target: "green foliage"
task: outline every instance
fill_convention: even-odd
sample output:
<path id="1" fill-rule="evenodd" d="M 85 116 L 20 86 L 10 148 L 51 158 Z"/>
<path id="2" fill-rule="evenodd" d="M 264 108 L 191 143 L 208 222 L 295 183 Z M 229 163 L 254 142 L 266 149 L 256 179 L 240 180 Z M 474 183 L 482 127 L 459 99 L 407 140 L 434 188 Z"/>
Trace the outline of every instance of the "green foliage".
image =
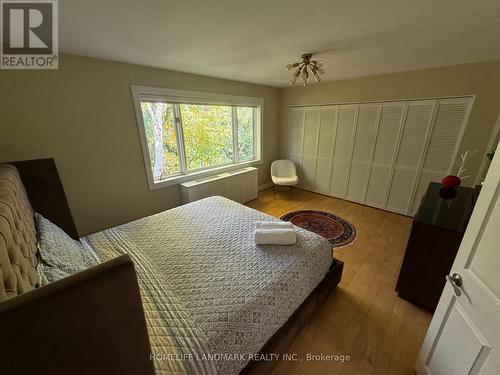
<path id="1" fill-rule="evenodd" d="M 154 127 L 152 118 L 146 107 L 147 105 L 162 106 L 163 130 L 162 139 L 163 137 L 163 161 L 164 163 L 162 177 L 176 174 L 180 172 L 180 165 L 174 124 L 173 105 L 162 103 L 152 103 L 144 102 L 141 103 L 146 136 L 147 140 L 150 159 L 153 170 L 156 162 L 155 157 Z"/>
<path id="2" fill-rule="evenodd" d="M 188 105 L 180 105 L 183 128 L 187 166 L 188 170 L 193 170 L 206 167 L 220 165 L 232 162 L 233 158 L 231 107 L 226 106 Z"/>
<path id="3" fill-rule="evenodd" d="M 187 167 L 188 171 L 227 164 L 234 162 L 233 148 L 232 107 L 216 105 L 202 105 L 180 104 L 179 108 L 181 114 Z M 173 104 L 153 102 L 142 102 L 141 105 L 147 143 L 151 164 L 154 172 L 156 163 L 161 162 L 154 159 L 159 155 L 163 155 L 163 172 L 159 179 L 180 173 L 180 161 L 176 134 Z M 254 109 L 250 107 L 238 107 L 236 111 L 238 126 L 238 156 L 240 161 L 250 160 L 254 157 L 253 134 Z M 156 150 L 155 137 L 155 120 L 152 116 L 161 117 L 163 122 L 161 138 L 163 139 L 162 150 Z"/>
<path id="4" fill-rule="evenodd" d="M 244 161 L 252 159 L 254 156 L 253 137 L 254 139 L 253 128 L 253 108 L 249 107 L 237 107 L 238 131 L 238 144 L 239 160 Z"/>

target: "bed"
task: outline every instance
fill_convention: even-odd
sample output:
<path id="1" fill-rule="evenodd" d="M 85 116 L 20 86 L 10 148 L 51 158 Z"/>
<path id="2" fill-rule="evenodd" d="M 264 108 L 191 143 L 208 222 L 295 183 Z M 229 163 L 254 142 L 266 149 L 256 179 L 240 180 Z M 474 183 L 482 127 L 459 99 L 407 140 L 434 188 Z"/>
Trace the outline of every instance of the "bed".
<path id="1" fill-rule="evenodd" d="M 258 360 L 257 353 L 283 352 L 289 349 L 294 336 L 340 280 L 342 263 L 332 259 L 331 244 L 314 233 L 297 228 L 297 244 L 292 246 L 254 245 L 252 235 L 256 221 L 276 221 L 277 219 L 221 197 L 210 197 L 82 238 L 79 243 L 100 263 L 105 263 L 125 254 L 131 258 L 135 266 L 155 369 L 157 374 L 233 374 L 252 371 L 262 365 Z M 3 254 L 0 245 L 1 267 L 17 280 L 15 289 L 4 280 L 4 288 L 0 290 L 0 299 L 11 297 L 39 287 L 35 268 L 37 263 L 36 236 L 31 223 L 33 213 L 15 167 L 0 164 L 0 191 L 8 191 L 6 185 L 16 185 L 16 194 L 3 194 L 1 199 L 15 209 L 20 218 L 12 221 L 23 222 L 21 244 Z M 0 232 L 9 237 L 11 228 L 2 225 Z M 12 268 L 14 255 L 20 267 Z"/>

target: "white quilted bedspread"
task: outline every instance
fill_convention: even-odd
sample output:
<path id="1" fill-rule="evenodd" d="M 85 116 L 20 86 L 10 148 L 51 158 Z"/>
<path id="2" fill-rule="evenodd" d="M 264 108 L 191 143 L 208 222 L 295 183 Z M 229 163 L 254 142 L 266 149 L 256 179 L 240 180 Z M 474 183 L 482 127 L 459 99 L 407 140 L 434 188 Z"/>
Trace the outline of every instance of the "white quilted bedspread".
<path id="1" fill-rule="evenodd" d="M 331 246 L 328 241 L 311 232 L 297 228 L 297 244 L 290 246 L 254 245 L 253 233 L 256 221 L 278 221 L 272 217 L 221 197 L 211 197 L 85 237 L 82 242 L 91 247 L 105 260 L 122 253 L 129 253 L 135 262 L 141 289 L 157 373 L 201 373 L 237 374 L 247 363 L 248 355 L 257 353 L 267 341 L 285 322 L 325 275 L 331 263 Z M 184 356 L 165 361 L 160 358 L 159 354 L 174 353 Z M 213 362 L 205 359 L 212 354 Z"/>

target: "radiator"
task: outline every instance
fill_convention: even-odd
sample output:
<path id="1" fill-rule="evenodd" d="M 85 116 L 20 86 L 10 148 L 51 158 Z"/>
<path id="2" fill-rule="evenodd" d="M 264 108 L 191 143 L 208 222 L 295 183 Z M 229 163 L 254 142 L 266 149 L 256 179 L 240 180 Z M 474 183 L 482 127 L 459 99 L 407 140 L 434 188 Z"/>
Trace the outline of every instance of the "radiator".
<path id="1" fill-rule="evenodd" d="M 212 176 L 182 183 L 181 184 L 182 203 L 188 203 L 211 196 L 222 196 L 240 203 L 245 203 L 257 198 L 258 194 L 258 169 L 254 167 L 248 167 L 243 169 L 222 173 Z"/>

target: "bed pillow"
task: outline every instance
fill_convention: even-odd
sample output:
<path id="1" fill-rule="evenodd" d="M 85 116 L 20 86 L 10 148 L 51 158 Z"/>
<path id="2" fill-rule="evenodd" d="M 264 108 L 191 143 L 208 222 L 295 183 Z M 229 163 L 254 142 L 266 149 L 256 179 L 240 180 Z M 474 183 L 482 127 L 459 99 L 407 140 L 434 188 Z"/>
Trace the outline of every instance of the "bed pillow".
<path id="1" fill-rule="evenodd" d="M 39 277 L 39 286 L 44 286 L 53 282 L 57 281 L 66 277 L 70 276 L 70 274 L 56 267 L 49 266 L 42 262 L 41 260 L 38 264 L 36 269 Z"/>
<path id="2" fill-rule="evenodd" d="M 97 262 L 89 251 L 84 248 L 79 242 L 72 239 L 59 227 L 37 213 L 36 216 L 36 222 L 38 243 L 37 244 L 40 258 L 41 268 L 41 272 L 45 274 L 50 282 L 55 281 L 66 276 L 82 271 L 97 264 Z"/>

